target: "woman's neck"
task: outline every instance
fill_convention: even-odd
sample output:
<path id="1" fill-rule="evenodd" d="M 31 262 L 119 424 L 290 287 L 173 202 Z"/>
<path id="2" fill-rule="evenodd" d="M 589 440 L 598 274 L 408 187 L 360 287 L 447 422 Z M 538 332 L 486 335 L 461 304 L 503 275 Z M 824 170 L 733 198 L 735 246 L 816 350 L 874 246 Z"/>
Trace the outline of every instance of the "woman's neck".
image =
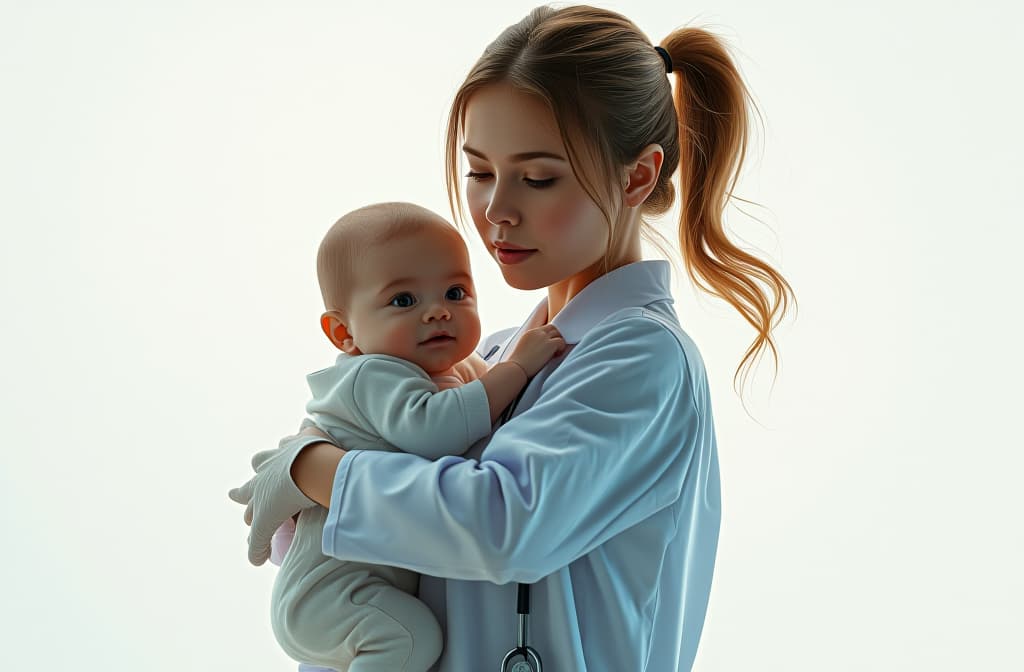
<path id="1" fill-rule="evenodd" d="M 603 260 L 598 260 L 596 263 L 574 275 L 548 287 L 548 310 L 547 323 L 551 321 L 569 302 L 574 297 L 593 281 L 604 274 L 602 267 Z M 608 272 L 628 264 L 642 260 L 642 254 L 637 250 L 629 253 L 617 260 L 613 260 L 609 263 Z"/>
<path id="2" fill-rule="evenodd" d="M 592 267 L 573 276 L 548 287 L 548 314 L 546 323 L 550 322 L 568 303 L 574 297 L 595 279 L 603 274 L 599 270 Z"/>

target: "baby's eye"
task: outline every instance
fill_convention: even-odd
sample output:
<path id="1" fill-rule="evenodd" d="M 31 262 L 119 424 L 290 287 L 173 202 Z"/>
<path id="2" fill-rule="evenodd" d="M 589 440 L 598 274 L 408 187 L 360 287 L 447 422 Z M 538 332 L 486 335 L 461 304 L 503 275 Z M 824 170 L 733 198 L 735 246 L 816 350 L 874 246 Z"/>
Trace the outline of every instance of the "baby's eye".
<path id="1" fill-rule="evenodd" d="M 403 308 L 410 307 L 414 305 L 415 299 L 411 294 L 407 292 L 403 292 L 393 297 L 389 303 L 389 305 L 393 305 L 396 307 Z M 403 299 L 407 299 L 412 302 L 403 303 L 400 305 L 396 305 L 395 302 Z"/>
<path id="2" fill-rule="evenodd" d="M 459 301 L 465 298 L 466 294 L 466 290 L 462 287 L 458 286 L 454 286 L 448 290 L 446 298 L 451 299 L 449 300 Z"/>

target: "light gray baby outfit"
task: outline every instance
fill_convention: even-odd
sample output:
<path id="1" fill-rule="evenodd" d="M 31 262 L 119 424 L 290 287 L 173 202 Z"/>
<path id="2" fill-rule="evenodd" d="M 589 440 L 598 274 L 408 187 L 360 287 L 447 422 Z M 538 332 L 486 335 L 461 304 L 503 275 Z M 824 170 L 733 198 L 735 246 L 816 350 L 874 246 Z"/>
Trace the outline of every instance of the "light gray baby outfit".
<path id="1" fill-rule="evenodd" d="M 347 672 L 425 672 L 440 656 L 443 644 L 440 627 L 430 609 L 416 597 L 420 574 L 401 568 L 337 560 L 322 553 L 323 528 L 328 509 L 318 506 L 300 513 L 292 543 L 282 562 L 272 590 L 272 629 L 283 650 L 294 659 Z M 431 459 L 464 453 L 473 443 L 492 432 L 487 393 L 479 380 L 442 390 L 422 368 L 403 359 L 379 354 L 352 356 L 341 352 L 333 366 L 306 376 L 313 396 L 305 408 L 318 427 L 346 449 L 403 451 Z M 377 533 L 385 536 L 392 533 L 385 525 Z"/>

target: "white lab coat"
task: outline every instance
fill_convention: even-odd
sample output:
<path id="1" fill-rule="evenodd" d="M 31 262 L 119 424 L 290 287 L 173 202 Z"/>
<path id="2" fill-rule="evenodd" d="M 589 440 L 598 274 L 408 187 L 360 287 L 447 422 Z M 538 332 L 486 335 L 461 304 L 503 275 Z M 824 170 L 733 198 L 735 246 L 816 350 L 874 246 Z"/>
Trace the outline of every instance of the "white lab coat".
<path id="1" fill-rule="evenodd" d="M 422 573 L 418 595 L 436 615 L 445 633 L 445 650 L 432 672 L 496 671 L 505 653 L 515 645 L 517 582 L 533 583 L 528 643 L 538 650 L 547 672 L 663 671 L 691 669 L 707 609 L 720 525 L 719 467 L 707 378 L 698 348 L 680 327 L 672 305 L 668 262 L 652 260 L 628 264 L 596 279 L 569 302 L 553 321 L 570 347 L 531 380 L 511 419 L 462 455 L 428 460 L 413 454 L 352 450 L 339 463 L 324 532 L 323 551 L 339 559 L 393 565 Z M 484 340 L 479 351 L 484 356 L 496 343 L 502 347 L 489 361 L 503 361 L 524 329 L 545 323 L 546 298 L 519 329 L 504 330 Z"/>

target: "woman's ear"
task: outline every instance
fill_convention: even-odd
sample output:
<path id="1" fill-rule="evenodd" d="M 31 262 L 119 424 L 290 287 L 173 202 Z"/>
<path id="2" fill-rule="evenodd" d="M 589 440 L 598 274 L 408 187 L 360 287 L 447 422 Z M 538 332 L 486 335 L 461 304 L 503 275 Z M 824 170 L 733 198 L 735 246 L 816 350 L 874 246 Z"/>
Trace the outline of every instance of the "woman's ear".
<path id="1" fill-rule="evenodd" d="M 624 204 L 630 207 L 638 207 L 644 202 L 656 186 L 664 158 L 664 149 L 658 144 L 650 144 L 643 149 L 633 163 L 626 165 L 626 184 L 624 188 Z"/>
<path id="2" fill-rule="evenodd" d="M 339 349 L 351 355 L 363 354 L 358 349 L 355 344 L 351 334 L 344 322 L 345 318 L 341 312 L 336 310 L 331 310 L 321 314 L 321 326 L 323 331 L 329 340 Z"/>

